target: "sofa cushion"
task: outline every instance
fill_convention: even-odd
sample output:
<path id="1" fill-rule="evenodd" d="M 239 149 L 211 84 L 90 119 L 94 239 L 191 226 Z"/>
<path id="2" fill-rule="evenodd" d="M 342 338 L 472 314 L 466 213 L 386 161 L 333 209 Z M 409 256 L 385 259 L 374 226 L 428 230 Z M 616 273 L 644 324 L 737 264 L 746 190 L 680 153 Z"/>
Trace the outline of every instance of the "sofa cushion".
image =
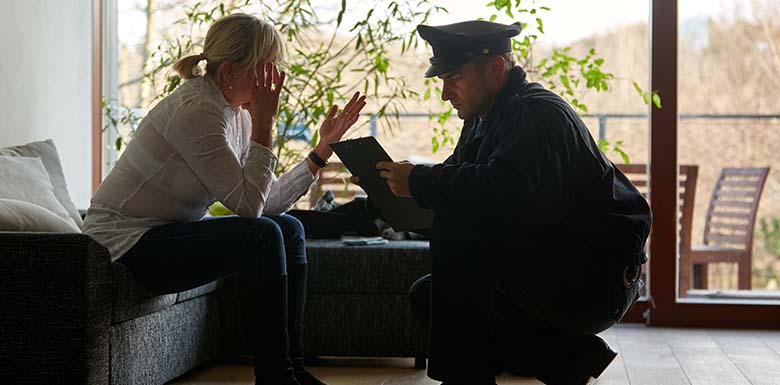
<path id="1" fill-rule="evenodd" d="M 35 157 L 40 158 L 54 188 L 54 195 L 67 212 L 69 216 L 80 229 L 82 226 L 82 219 L 76 207 L 73 203 L 68 192 L 66 183 L 59 156 L 53 141 L 49 138 L 46 141 L 34 142 L 23 145 L 0 148 L 0 155 L 7 156 L 18 156 Z"/>
<path id="2" fill-rule="evenodd" d="M 55 214 L 72 225 L 72 232 L 80 232 L 78 226 L 69 216 L 66 210 L 57 199 L 54 193 L 50 178 L 40 159 L 32 157 L 8 156 L 0 156 L 0 198 L 28 202 L 41 207 Z"/>
<path id="3" fill-rule="evenodd" d="M 70 219 L 66 220 L 58 216 L 49 210 L 35 204 L 19 200 L 0 198 L 0 231 L 23 232 L 43 232 L 66 233 L 76 233 L 80 232 Z"/>
<path id="4" fill-rule="evenodd" d="M 346 246 L 339 240 L 307 240 L 307 252 L 309 264 L 308 285 L 308 292 L 317 293 L 342 293 L 403 294 L 407 293 L 412 283 L 422 276 L 430 272 L 429 242 L 425 241 L 391 241 L 384 245 L 360 246 Z"/>
<path id="5" fill-rule="evenodd" d="M 145 315 L 112 327 L 110 332 L 111 346 L 111 358 L 110 381 L 106 377 L 101 384 L 134 385 L 165 384 L 195 367 L 218 357 L 222 338 L 220 331 L 220 303 L 216 296 L 212 295 L 199 298 L 169 307 L 161 311 Z"/>
<path id="6" fill-rule="evenodd" d="M 115 324 L 156 312 L 171 306 L 176 302 L 177 294 L 157 295 L 150 293 L 145 289 L 136 281 L 128 267 L 119 263 L 112 263 L 112 278 L 114 286 L 113 298 L 112 321 Z"/>
<path id="7" fill-rule="evenodd" d="M 223 284 L 223 280 L 219 280 L 201 286 L 193 289 L 181 292 L 177 294 L 177 303 L 183 302 L 188 300 L 202 296 L 216 291 L 217 290 L 222 288 Z"/>

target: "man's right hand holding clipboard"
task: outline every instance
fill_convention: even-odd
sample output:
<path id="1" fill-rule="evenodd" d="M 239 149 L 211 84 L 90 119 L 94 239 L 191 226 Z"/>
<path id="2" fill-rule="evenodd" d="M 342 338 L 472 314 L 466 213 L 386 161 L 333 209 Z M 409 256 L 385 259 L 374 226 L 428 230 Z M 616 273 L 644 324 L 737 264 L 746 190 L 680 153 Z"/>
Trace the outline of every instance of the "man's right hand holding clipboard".
<path id="1" fill-rule="evenodd" d="M 409 177 L 415 165 L 407 161 L 395 162 L 389 162 L 385 161 L 377 163 L 377 169 L 380 170 L 380 176 L 387 180 L 388 186 L 395 195 L 399 197 L 411 198 L 412 196 L 409 187 Z"/>
<path id="2" fill-rule="evenodd" d="M 374 137 L 366 137 L 334 143 L 330 145 L 353 176 L 350 180 L 364 189 L 381 216 L 395 231 L 407 231 L 424 230 L 431 227 L 433 219 L 433 211 L 422 208 L 415 203 L 409 190 L 409 175 L 414 165 L 408 162 L 394 163 Z"/>

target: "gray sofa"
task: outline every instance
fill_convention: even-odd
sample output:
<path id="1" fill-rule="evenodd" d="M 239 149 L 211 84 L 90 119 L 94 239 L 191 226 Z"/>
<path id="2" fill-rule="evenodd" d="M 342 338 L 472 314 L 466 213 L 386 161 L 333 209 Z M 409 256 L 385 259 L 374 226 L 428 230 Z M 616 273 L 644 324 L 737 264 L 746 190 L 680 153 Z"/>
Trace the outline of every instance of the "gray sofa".
<path id="1" fill-rule="evenodd" d="M 79 234 L 0 233 L 0 384 L 162 384 L 201 364 L 226 356 L 243 353 L 236 283 L 230 278 L 181 293 L 157 296 L 145 292 L 123 265 L 111 262 L 107 250 L 86 235 Z M 426 329 L 411 319 L 406 296 L 409 284 L 430 270 L 427 242 L 392 242 L 386 246 L 348 248 L 335 241 L 311 241 L 308 246 L 310 269 L 306 323 L 307 356 L 358 356 L 417 357 L 416 365 L 423 366 L 427 345 Z"/>

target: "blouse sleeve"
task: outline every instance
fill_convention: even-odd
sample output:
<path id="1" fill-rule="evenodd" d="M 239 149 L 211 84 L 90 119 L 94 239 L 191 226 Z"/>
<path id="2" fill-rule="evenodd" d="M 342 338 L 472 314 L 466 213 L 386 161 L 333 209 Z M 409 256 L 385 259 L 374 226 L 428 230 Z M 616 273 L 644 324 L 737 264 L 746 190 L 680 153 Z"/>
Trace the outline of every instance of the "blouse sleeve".
<path id="1" fill-rule="evenodd" d="M 224 113 L 217 109 L 202 108 L 198 109 L 184 109 L 177 111 L 170 121 L 165 136 L 169 143 L 174 147 L 212 195 L 233 212 L 242 217 L 259 217 L 266 207 L 274 178 L 273 171 L 278 160 L 269 148 L 253 142 L 250 144 L 243 168 L 230 146 L 226 133 L 227 123 Z"/>
<path id="2" fill-rule="evenodd" d="M 290 210 L 293 204 L 306 194 L 317 179 L 311 172 L 306 161 L 307 160 L 303 160 L 292 169 L 282 175 L 272 184 L 265 212 L 269 214 L 280 214 Z"/>

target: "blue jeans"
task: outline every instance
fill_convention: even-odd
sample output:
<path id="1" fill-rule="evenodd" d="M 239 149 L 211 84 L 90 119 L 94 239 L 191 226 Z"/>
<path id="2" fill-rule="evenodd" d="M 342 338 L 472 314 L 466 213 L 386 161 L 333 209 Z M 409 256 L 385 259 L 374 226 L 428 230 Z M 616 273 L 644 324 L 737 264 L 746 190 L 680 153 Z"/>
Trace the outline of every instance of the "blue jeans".
<path id="1" fill-rule="evenodd" d="M 302 336 L 305 301 L 307 265 L 303 225 L 290 215 L 265 215 L 259 218 L 243 218 L 235 216 L 209 218 L 195 222 L 167 224 L 155 227 L 146 232 L 135 245 L 118 260 L 130 268 L 135 278 L 147 289 L 156 294 L 174 293 L 194 288 L 216 280 L 236 274 L 241 288 L 241 310 L 245 336 L 248 340 L 255 356 L 255 372 L 258 383 L 269 384 L 286 383 L 295 371 L 303 370 L 303 349 Z"/>

